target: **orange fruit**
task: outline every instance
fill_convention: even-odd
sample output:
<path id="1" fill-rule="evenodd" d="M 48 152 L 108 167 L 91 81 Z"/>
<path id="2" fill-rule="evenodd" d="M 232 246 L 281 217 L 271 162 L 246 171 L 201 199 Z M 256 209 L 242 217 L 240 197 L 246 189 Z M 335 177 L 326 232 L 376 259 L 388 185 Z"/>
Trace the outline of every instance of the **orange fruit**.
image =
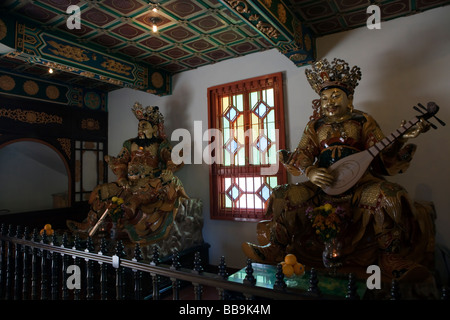
<path id="1" fill-rule="evenodd" d="M 294 270 L 293 266 L 289 264 L 284 264 L 286 265 L 283 265 L 282 269 L 283 273 L 286 277 L 290 277 L 294 274 Z"/>
<path id="2" fill-rule="evenodd" d="M 292 266 L 293 266 L 297 263 L 297 259 L 295 255 L 293 254 L 288 254 L 285 256 L 285 260 L 286 264 L 288 264 Z"/>
<path id="3" fill-rule="evenodd" d="M 46 224 L 44 227 L 44 228 L 47 232 L 51 230 L 52 230 L 52 228 L 51 224 Z"/>
<path id="4" fill-rule="evenodd" d="M 41 229 L 40 234 L 42 236 L 45 230 L 46 235 L 49 236 L 53 235 L 54 231 L 55 230 L 50 229 L 50 230 Z"/>
<path id="5" fill-rule="evenodd" d="M 297 275 L 303 275 L 305 271 L 305 269 L 303 265 L 302 264 L 297 262 L 293 267 L 294 273 Z"/>

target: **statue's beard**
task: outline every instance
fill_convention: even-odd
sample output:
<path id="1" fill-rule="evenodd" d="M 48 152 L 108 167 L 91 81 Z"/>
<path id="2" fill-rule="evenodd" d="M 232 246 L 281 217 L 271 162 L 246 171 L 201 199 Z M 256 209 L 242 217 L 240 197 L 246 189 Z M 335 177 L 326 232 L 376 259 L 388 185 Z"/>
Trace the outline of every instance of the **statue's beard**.
<path id="1" fill-rule="evenodd" d="M 158 143 L 162 140 L 158 138 L 153 136 L 154 137 L 148 138 L 146 137 L 144 133 L 141 137 L 140 135 L 131 141 L 140 147 L 147 147 L 154 143 L 158 142 Z"/>

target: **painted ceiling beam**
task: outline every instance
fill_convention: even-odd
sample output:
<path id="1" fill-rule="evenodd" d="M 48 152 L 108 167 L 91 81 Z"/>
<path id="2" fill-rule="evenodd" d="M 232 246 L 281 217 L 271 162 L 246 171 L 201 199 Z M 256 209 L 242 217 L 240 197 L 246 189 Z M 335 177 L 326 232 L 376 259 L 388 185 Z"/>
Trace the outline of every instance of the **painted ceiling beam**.
<path id="1" fill-rule="evenodd" d="M 218 0 L 222 3 L 246 22 L 268 41 L 272 44 L 283 54 L 287 57 L 297 66 L 301 66 L 312 63 L 316 57 L 315 38 L 312 33 L 289 9 L 282 0 Z"/>
<path id="2" fill-rule="evenodd" d="M 2 14 L 0 18 L 0 43 L 13 49 L 7 55 L 31 64 L 40 64 L 58 70 L 117 85 L 147 92 L 158 95 L 166 95 L 171 94 L 171 74 L 163 70 L 156 69 L 146 64 L 133 62 L 125 57 L 111 55 L 86 44 L 81 45 L 74 39 L 70 39 L 66 36 L 60 37 L 53 30 L 51 33 L 29 22 L 24 22 Z"/>

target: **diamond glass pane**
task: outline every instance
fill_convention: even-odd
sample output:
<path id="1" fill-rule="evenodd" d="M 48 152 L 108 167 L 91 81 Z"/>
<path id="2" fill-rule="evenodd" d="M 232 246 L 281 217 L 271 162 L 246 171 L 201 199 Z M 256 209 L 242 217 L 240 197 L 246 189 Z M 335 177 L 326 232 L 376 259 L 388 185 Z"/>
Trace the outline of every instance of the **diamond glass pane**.
<path id="1" fill-rule="evenodd" d="M 231 189 L 228 190 L 227 195 L 234 201 L 235 201 L 239 198 L 240 194 L 240 190 L 234 184 Z"/>
<path id="2" fill-rule="evenodd" d="M 226 145 L 226 149 L 232 153 L 233 155 L 236 152 L 239 147 L 239 146 L 238 142 L 234 139 L 232 140 Z"/>
<path id="3" fill-rule="evenodd" d="M 257 105 L 253 110 L 253 111 L 259 118 L 263 118 L 267 112 L 268 109 L 265 104 L 261 102 L 262 103 L 257 104 Z"/>
<path id="4" fill-rule="evenodd" d="M 264 152 L 266 151 L 268 146 L 269 146 L 270 142 L 265 136 L 261 136 L 258 140 L 256 144 L 256 146 L 260 151 Z"/>
<path id="5" fill-rule="evenodd" d="M 270 188 L 265 184 L 260 190 L 258 194 L 259 194 L 264 201 L 267 201 L 269 199 L 271 192 Z"/>
<path id="6" fill-rule="evenodd" d="M 230 122 L 234 122 L 238 114 L 238 111 L 232 106 L 231 106 L 228 111 L 225 115 L 225 116 Z"/>

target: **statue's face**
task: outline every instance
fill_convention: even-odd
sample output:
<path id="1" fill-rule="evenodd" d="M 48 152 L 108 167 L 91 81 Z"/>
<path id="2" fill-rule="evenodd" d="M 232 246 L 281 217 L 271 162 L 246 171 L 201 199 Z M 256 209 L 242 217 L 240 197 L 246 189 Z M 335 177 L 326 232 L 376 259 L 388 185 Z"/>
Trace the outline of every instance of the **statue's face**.
<path id="1" fill-rule="evenodd" d="M 322 91 L 320 96 L 321 104 L 321 110 L 323 115 L 331 120 L 337 120 L 342 118 L 351 113 L 351 109 L 353 97 L 351 95 L 347 96 L 346 92 L 338 88 L 331 88 Z"/>
<path id="2" fill-rule="evenodd" d="M 149 122 L 144 120 L 141 120 L 138 125 L 138 136 L 140 139 L 151 138 L 157 131 L 157 125 L 153 125 Z"/>

